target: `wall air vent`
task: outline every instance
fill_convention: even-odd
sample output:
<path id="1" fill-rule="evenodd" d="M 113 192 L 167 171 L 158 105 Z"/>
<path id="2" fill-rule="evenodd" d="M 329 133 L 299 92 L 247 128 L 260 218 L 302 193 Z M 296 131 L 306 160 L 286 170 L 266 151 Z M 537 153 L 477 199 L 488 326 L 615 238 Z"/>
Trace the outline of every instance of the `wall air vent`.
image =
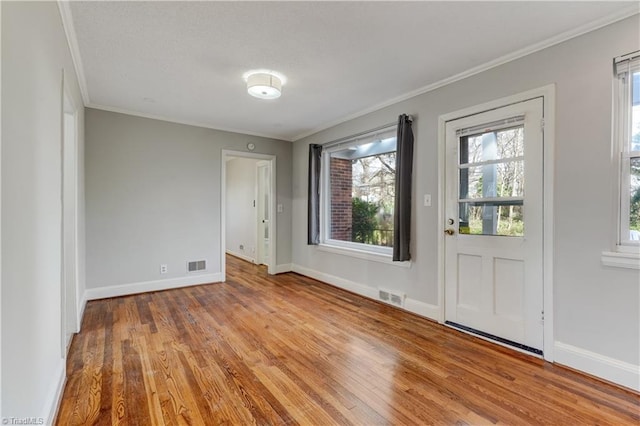
<path id="1" fill-rule="evenodd" d="M 392 305 L 400 307 L 404 307 L 404 303 L 406 295 L 402 293 L 393 292 L 389 290 L 383 289 L 379 289 L 379 300 Z"/>
<path id="2" fill-rule="evenodd" d="M 188 272 L 192 272 L 201 271 L 206 269 L 206 260 L 200 260 L 198 261 L 189 261 L 187 265 L 187 270 Z"/>

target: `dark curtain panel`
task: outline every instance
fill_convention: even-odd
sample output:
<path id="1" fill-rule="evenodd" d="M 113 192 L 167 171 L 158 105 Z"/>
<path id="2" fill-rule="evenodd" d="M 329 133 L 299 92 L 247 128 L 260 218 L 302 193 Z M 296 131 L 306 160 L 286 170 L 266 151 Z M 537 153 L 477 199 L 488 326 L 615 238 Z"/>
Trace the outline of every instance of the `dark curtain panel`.
<path id="1" fill-rule="evenodd" d="M 412 129 L 412 121 L 408 115 L 404 114 L 399 116 L 397 132 L 397 142 L 395 184 L 394 229 L 393 261 L 407 261 L 411 259 L 410 250 L 410 240 L 412 177 L 413 155 L 413 145 L 414 139 Z"/>
<path id="2" fill-rule="evenodd" d="M 322 146 L 313 144 L 309 146 L 309 160 L 308 193 L 308 245 L 318 245 L 320 241 L 320 182 L 321 160 Z"/>

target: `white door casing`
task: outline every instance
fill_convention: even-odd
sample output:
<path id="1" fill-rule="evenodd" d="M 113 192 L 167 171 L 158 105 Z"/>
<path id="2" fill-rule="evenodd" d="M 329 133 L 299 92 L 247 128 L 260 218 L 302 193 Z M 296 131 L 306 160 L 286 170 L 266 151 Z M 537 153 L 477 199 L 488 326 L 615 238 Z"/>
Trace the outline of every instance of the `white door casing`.
<path id="1" fill-rule="evenodd" d="M 79 332 L 78 311 L 79 303 L 78 294 L 78 189 L 77 172 L 78 168 L 77 145 L 77 111 L 63 81 L 63 100 L 61 158 L 62 229 L 61 290 L 62 304 L 61 309 L 63 337 L 62 345 L 63 357 L 66 356 L 73 334 Z"/>
<path id="2" fill-rule="evenodd" d="M 257 222 L 258 226 L 257 235 L 257 264 L 262 264 L 269 265 L 270 226 L 270 179 L 269 170 L 270 166 L 268 162 L 260 160 L 257 164 L 256 176 L 257 176 Z"/>
<path id="3" fill-rule="evenodd" d="M 543 169 L 543 97 L 532 99 L 447 121 L 445 127 L 445 229 L 453 234 L 444 238 L 445 321 L 467 327 L 518 344 L 523 348 L 541 354 L 544 347 L 543 318 L 544 295 L 543 288 L 544 182 Z M 496 178 L 496 169 L 508 162 L 496 160 L 496 155 L 471 159 L 465 164 L 460 162 L 461 139 L 467 129 L 467 135 L 483 135 L 481 153 L 496 146 L 495 132 L 521 127 L 524 135 L 524 154 L 512 160 L 524 164 L 524 187 L 516 194 L 508 194 L 508 201 L 486 190 L 489 181 Z M 506 202 L 512 206 L 522 204 L 524 227 L 524 236 L 475 235 L 466 232 L 495 233 L 497 206 Z M 469 231 L 466 220 L 461 220 L 461 200 L 483 212 L 483 229 Z M 475 173 L 476 193 L 472 196 L 461 192 L 461 170 L 468 176 Z M 492 173 L 486 174 L 486 170 L 494 168 Z M 472 182 L 467 176 L 465 182 Z"/>
<path id="4" fill-rule="evenodd" d="M 229 157 L 237 157 L 264 160 L 269 166 L 269 190 L 270 194 L 268 207 L 270 217 L 275 219 L 270 222 L 270 240 L 267 267 L 267 272 L 272 275 L 276 273 L 277 234 L 276 207 L 276 198 L 277 188 L 276 184 L 277 168 L 276 156 L 275 155 L 223 149 L 221 157 L 221 169 L 220 184 L 221 198 L 220 221 L 220 264 L 222 281 L 226 281 L 226 203 L 227 193 L 226 170 L 226 162 Z"/>

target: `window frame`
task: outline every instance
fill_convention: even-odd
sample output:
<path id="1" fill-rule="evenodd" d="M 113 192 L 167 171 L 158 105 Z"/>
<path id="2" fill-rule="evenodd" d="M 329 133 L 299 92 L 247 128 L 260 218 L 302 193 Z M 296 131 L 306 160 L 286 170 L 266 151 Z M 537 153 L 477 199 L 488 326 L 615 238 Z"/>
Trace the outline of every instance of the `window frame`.
<path id="1" fill-rule="evenodd" d="M 320 214 L 320 248 L 326 251 L 335 252 L 339 251 L 340 253 L 366 259 L 391 263 L 393 252 L 393 247 L 381 246 L 356 242 L 339 240 L 330 238 L 331 226 L 331 208 L 330 155 L 335 152 L 376 141 L 385 135 L 392 135 L 393 138 L 397 138 L 397 124 L 387 126 L 353 137 L 348 138 L 335 143 L 326 144 L 322 150 L 321 165 Z M 396 142 L 396 150 L 391 152 L 397 152 L 397 139 Z M 392 262 L 396 264 L 405 262 Z"/>
<path id="2" fill-rule="evenodd" d="M 640 50 L 631 54 L 616 58 L 614 64 L 614 77 L 616 81 L 614 97 L 614 120 L 615 156 L 617 164 L 617 198 L 616 202 L 617 208 L 616 247 L 618 252 L 635 253 L 640 253 L 640 242 L 630 240 L 629 235 L 630 195 L 630 169 L 631 159 L 640 157 L 640 151 L 630 151 L 630 145 L 629 140 L 631 136 L 629 132 L 632 113 L 632 79 L 628 77 L 635 72 L 640 72 Z M 626 64 L 625 70 L 620 70 L 620 64 Z"/>
<path id="3" fill-rule="evenodd" d="M 640 243 L 629 239 L 630 191 L 630 169 L 631 159 L 640 157 L 640 151 L 630 151 L 629 135 L 630 122 L 632 115 L 632 81 L 629 77 L 633 72 L 640 71 L 640 51 L 636 51 L 613 59 L 612 133 L 612 158 L 615 186 L 614 190 L 615 198 L 613 205 L 615 218 L 613 251 L 603 251 L 601 259 L 602 264 L 606 266 L 640 270 Z"/>

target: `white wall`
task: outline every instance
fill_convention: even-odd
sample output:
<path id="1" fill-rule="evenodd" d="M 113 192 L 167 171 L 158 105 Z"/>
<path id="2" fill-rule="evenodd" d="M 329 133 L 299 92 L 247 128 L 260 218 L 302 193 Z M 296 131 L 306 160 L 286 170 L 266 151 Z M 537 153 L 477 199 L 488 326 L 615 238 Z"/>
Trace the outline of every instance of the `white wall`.
<path id="1" fill-rule="evenodd" d="M 248 143 L 255 143 L 255 153 L 277 155 L 277 203 L 283 204 L 285 210 L 277 216 L 277 262 L 284 264 L 291 263 L 291 164 L 292 146 L 289 142 L 172 123 L 93 109 L 86 109 L 86 220 L 87 294 L 89 298 L 106 297 L 140 291 L 219 280 L 221 271 L 220 235 L 220 197 L 222 149 L 245 151 Z M 207 259 L 207 275 L 186 274 L 186 261 Z M 168 274 L 160 274 L 159 264 L 168 264 Z"/>
<path id="2" fill-rule="evenodd" d="M 256 167 L 258 160 L 243 158 L 234 158 L 226 162 L 226 189 L 227 193 L 226 204 L 226 251 L 254 262 L 257 255 L 256 238 L 257 227 L 256 208 L 253 203 L 256 199 Z"/>
<path id="3" fill-rule="evenodd" d="M 42 417 L 47 421 L 55 408 L 64 376 L 65 367 L 62 355 L 61 302 L 61 191 L 62 77 L 63 70 L 74 104 L 83 105 L 56 2 L 2 2 L 2 109 L 1 209 L 2 301 L 2 356 L 1 361 L 2 415 L 6 417 Z M 83 143 L 83 109 L 79 110 L 80 125 L 78 143 L 81 150 Z"/>
<path id="4" fill-rule="evenodd" d="M 640 358 L 640 277 L 638 271 L 604 267 L 600 261 L 601 252 L 612 249 L 614 235 L 610 226 L 614 219 L 611 196 L 614 173 L 610 164 L 611 140 L 612 58 L 639 49 L 639 19 L 636 15 L 625 20 L 503 65 L 336 126 L 294 143 L 293 194 L 294 199 L 293 236 L 294 270 L 320 277 L 329 275 L 334 283 L 365 294 L 373 294 L 377 285 L 406 292 L 414 311 L 436 318 L 438 313 L 437 250 L 438 232 L 438 117 L 443 114 L 550 84 L 556 84 L 555 220 L 554 259 L 555 337 L 560 347 L 556 359 L 615 381 L 610 373 L 581 365 L 566 354 L 567 350 L 580 359 L 594 358 L 585 362 L 614 369 L 619 364 L 626 375 L 625 386 L 638 387 L 638 366 Z M 415 142 L 412 238 L 413 265 L 407 269 L 326 252 L 306 245 L 308 144 L 323 143 L 395 121 L 400 113 L 413 114 Z M 426 193 L 432 194 L 433 207 L 423 207 L 419 202 Z"/>

